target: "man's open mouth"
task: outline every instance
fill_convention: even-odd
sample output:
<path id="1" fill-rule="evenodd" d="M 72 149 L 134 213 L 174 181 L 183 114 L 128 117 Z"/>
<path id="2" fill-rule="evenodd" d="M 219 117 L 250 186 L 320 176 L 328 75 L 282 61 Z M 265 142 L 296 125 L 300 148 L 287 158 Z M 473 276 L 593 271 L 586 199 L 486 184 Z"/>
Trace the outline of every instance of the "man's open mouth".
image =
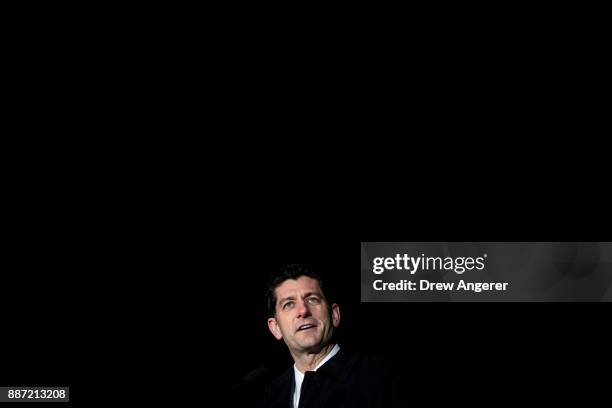
<path id="1" fill-rule="evenodd" d="M 297 331 L 301 331 L 310 329 L 316 327 L 316 325 L 314 324 L 304 324 L 300 326 L 299 326 L 297 330 Z"/>

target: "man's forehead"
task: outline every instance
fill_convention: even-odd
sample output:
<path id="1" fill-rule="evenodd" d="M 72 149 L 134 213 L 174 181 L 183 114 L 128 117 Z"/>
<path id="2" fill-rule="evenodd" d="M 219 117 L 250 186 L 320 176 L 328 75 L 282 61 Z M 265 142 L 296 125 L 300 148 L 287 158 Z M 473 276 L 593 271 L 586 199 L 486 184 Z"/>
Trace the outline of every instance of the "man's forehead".
<path id="1" fill-rule="evenodd" d="M 296 292 L 321 292 L 321 290 L 318 281 L 309 277 L 301 276 L 297 280 L 293 279 L 289 279 L 285 281 L 280 285 L 276 289 L 277 297 L 281 298 L 285 296 L 289 296 Z"/>

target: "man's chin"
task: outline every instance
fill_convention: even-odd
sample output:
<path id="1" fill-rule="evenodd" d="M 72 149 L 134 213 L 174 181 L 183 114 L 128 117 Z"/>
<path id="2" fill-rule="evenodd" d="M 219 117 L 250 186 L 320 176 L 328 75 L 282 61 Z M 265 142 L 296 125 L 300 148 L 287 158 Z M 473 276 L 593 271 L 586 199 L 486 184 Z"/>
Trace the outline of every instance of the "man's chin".
<path id="1" fill-rule="evenodd" d="M 303 351 L 311 354 L 315 354 L 319 353 L 324 346 L 322 343 L 313 339 L 313 341 L 311 342 L 301 342 L 300 345 Z"/>
<path id="2" fill-rule="evenodd" d="M 325 341 L 323 338 L 316 335 L 309 335 L 307 336 L 302 336 L 294 338 L 295 344 L 301 352 L 306 352 L 310 354 L 316 354 L 320 352 L 325 346 L 329 344 L 329 340 Z"/>

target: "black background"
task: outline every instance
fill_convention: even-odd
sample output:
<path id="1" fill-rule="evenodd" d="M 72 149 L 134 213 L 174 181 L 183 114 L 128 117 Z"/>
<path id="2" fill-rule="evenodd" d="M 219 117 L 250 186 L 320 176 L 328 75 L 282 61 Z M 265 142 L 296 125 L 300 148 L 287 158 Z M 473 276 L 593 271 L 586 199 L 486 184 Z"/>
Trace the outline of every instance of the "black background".
<path id="1" fill-rule="evenodd" d="M 360 241 L 610 241 L 608 159 L 598 131 L 604 125 L 598 75 L 600 53 L 590 39 L 575 42 L 570 51 L 563 40 L 553 54 L 539 59 L 552 40 L 522 53 L 533 37 L 484 43 L 465 53 L 461 41 L 451 47 L 460 51 L 450 61 L 440 49 L 451 42 L 436 27 L 402 36 L 390 29 L 382 37 L 399 39 L 399 45 L 350 35 L 325 55 L 310 47 L 315 58 L 305 57 L 301 43 L 279 44 L 264 52 L 253 35 L 238 36 L 225 51 L 242 59 L 212 58 L 230 77 L 205 113 L 222 120 L 224 130 L 207 136 L 222 147 L 182 145 L 173 159 L 162 142 L 161 153 L 142 154 L 150 139 L 128 143 L 121 120 L 138 117 L 130 136 L 172 114 L 169 107 L 139 111 L 121 96 L 124 83 L 103 67 L 101 75 L 88 72 L 89 60 L 69 46 L 66 53 L 85 64 L 84 79 L 76 79 L 77 92 L 65 94 L 63 89 L 46 92 L 48 99 L 32 98 L 44 85 L 70 83 L 78 74 L 57 64 L 64 77 L 51 72 L 52 59 L 34 61 L 18 86 L 23 102 L 12 104 L 19 113 L 17 128 L 41 135 L 55 134 L 68 125 L 79 140 L 103 134 L 89 146 L 47 138 L 47 145 L 26 140 L 19 150 L 6 147 L 5 179 L 14 184 L 5 187 L 5 235 L 2 290 L 2 384 L 71 385 L 73 401 L 95 401 L 104 397 L 98 385 L 140 383 L 149 388 L 173 377 L 186 378 L 199 385 L 218 380 L 221 399 L 249 371 L 265 363 L 280 367 L 291 363 L 283 344 L 276 343 L 266 328 L 264 282 L 269 270 L 288 263 L 316 263 L 333 270 L 342 289 L 343 336 L 357 349 L 394 358 L 406 369 L 405 388 L 410 398 L 451 399 L 456 403 L 542 402 L 574 398 L 583 406 L 600 393 L 602 374 L 609 370 L 608 304 L 360 304 L 358 279 L 344 279 L 352 270 L 357 277 Z M 15 48 L 27 53 L 53 31 L 29 37 L 27 25 L 14 32 L 27 46 Z M 207 196 L 196 201 L 194 212 L 182 217 L 185 191 Z M 169 195 L 154 167 L 161 165 L 166 173 L 178 169 Z M 108 82 L 119 85 L 106 94 L 95 87 Z M 165 216 L 178 231 L 162 233 Z M 94 109 L 83 103 L 83 93 L 97 100 Z M 285 62 L 269 70 L 270 54 Z M 54 112 L 60 94 L 71 102 Z M 590 55 L 574 56 L 588 44 L 594 48 Z M 480 40 L 489 38 L 489 27 L 473 35 Z M 130 84 L 144 76 L 144 68 L 125 81 Z M 170 118 L 168 129 L 174 129 L 185 121 Z M 67 34 L 67 38 L 80 38 L 80 29 Z M 185 352 L 184 329 L 192 347 Z M 356 46 L 344 54 L 344 41 Z M 311 62 L 303 72 L 291 68 Z M 113 53 L 98 60 L 115 62 Z M 40 77 L 40 65 L 51 79 Z M 173 258 L 162 264 L 160 254 Z"/>

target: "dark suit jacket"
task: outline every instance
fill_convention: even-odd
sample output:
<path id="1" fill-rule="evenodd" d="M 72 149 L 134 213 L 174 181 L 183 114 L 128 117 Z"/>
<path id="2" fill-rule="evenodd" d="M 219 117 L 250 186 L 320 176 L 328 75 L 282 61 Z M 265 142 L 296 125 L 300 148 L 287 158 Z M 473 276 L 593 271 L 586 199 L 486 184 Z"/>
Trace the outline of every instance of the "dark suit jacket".
<path id="1" fill-rule="evenodd" d="M 299 404 L 299 408 L 361 408 L 396 407 L 394 383 L 393 371 L 388 363 L 381 359 L 352 353 L 342 346 L 338 353 L 316 371 L 306 371 L 302 386 Z M 294 385 L 294 370 L 293 365 L 269 385 L 264 401 L 256 406 L 264 408 L 290 408 Z"/>

